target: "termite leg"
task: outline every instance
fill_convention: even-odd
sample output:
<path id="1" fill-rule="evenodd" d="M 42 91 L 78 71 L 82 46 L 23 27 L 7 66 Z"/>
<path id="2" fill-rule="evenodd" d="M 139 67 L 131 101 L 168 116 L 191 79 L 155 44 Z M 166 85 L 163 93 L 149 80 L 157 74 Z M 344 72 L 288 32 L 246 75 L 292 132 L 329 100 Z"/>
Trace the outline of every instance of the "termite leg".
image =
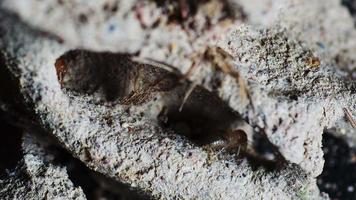
<path id="1" fill-rule="evenodd" d="M 345 107 L 346 108 L 343 108 L 344 111 L 346 115 L 346 117 L 350 123 L 353 128 L 356 128 L 356 124 L 355 120 L 354 120 L 352 115 L 349 109 Z"/>
<path id="2" fill-rule="evenodd" d="M 236 157 L 238 157 L 240 153 L 240 149 L 241 149 L 239 144 L 237 152 Z"/>

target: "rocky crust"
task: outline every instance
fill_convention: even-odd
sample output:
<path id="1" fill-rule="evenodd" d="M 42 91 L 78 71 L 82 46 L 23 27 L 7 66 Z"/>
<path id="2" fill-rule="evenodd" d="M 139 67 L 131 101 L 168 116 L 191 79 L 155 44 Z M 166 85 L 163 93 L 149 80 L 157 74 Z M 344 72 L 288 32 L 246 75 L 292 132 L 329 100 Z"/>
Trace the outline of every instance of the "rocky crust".
<path id="1" fill-rule="evenodd" d="M 15 0 L 3 0 L 1 5 L 9 11 L 2 10 L 0 16 L 0 42 L 2 69 L 11 80 L 16 91 L 10 98 L 0 98 L 1 109 L 9 114 L 11 109 L 22 116 L 26 113 L 27 121 L 31 121 L 57 139 L 62 146 L 92 170 L 145 192 L 153 198 L 166 199 L 256 199 L 262 196 L 269 199 L 327 199 L 326 195 L 318 191 L 315 178 L 322 173 L 324 164 L 322 141 L 324 130 L 347 139 L 351 147 L 355 144 L 355 130 L 353 126 L 356 106 L 356 90 L 354 56 L 354 22 L 348 10 L 335 0 L 328 0 L 322 4 L 317 1 L 266 1 L 255 7 L 248 1 L 179 1 L 94 1 L 49 1 L 45 3 L 35 0 L 30 0 L 25 3 Z M 17 99 L 21 103 L 12 103 L 11 99 Z M 7 12 L 15 12 L 19 18 Z"/>

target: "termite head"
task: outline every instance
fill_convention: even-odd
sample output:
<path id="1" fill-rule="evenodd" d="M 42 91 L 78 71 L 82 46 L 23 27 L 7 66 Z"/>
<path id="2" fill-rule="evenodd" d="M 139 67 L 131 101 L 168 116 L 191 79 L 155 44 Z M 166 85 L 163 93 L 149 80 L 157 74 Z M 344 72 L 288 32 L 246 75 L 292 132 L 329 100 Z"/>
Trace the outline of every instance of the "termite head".
<path id="1" fill-rule="evenodd" d="M 221 133 L 220 137 L 216 140 L 210 144 L 213 149 L 219 150 L 223 150 L 227 151 L 231 153 L 236 153 L 238 156 L 241 151 L 245 151 L 247 149 L 248 139 L 246 132 L 240 129 L 236 130 L 227 130 Z"/>
<path id="2" fill-rule="evenodd" d="M 227 141 L 227 146 L 231 148 L 237 148 L 239 147 L 243 149 L 246 149 L 248 141 L 247 135 L 246 132 L 240 129 L 236 130 L 229 130 L 227 131 L 223 134 L 223 138 Z"/>

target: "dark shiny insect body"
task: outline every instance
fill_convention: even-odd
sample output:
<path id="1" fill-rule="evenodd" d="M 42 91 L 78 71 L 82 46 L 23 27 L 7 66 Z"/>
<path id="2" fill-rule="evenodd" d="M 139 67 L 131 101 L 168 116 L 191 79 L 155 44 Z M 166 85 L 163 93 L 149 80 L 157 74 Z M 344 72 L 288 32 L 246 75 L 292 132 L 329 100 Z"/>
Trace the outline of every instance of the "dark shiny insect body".
<path id="1" fill-rule="evenodd" d="M 241 151 L 245 152 L 247 148 L 248 140 L 247 135 L 244 130 L 237 129 L 239 130 L 228 130 L 219 135 L 221 139 L 219 139 L 215 141 L 210 144 L 213 149 L 217 149 L 226 151 L 230 153 L 236 153 L 238 157 Z"/>

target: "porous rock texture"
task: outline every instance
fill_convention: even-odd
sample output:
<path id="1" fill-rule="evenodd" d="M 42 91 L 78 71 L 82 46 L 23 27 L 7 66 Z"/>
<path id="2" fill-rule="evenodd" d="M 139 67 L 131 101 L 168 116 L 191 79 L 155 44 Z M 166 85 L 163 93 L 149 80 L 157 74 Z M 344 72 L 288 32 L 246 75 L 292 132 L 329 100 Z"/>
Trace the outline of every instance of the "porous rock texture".
<path id="1" fill-rule="evenodd" d="M 0 177 L 0 198 L 3 199 L 71 199 L 84 200 L 86 198 L 81 188 L 75 187 L 68 177 L 66 169 L 53 163 L 54 157 L 47 148 L 48 142 L 46 145 L 45 141 L 41 141 L 29 134 L 24 134 L 22 146 L 23 158 L 17 167 L 13 170 L 8 172 L 7 176 Z"/>
<path id="2" fill-rule="evenodd" d="M 129 184 L 133 187 L 137 187 L 151 193 L 152 196 L 165 199 L 176 198 L 201 198 L 206 199 L 225 198 L 256 198 L 263 196 L 274 198 L 295 198 L 299 195 L 315 196 L 319 194 L 315 186 L 315 181 L 296 166 L 291 166 L 283 170 L 269 173 L 261 169 L 253 171 L 246 160 L 239 164 L 226 160 L 214 160 L 210 164 L 207 153 L 178 136 L 169 134 L 153 123 L 143 119 L 129 108 L 118 105 L 113 107 L 109 106 L 92 104 L 87 97 L 69 96 L 60 89 L 53 64 L 54 60 L 65 51 L 65 47 L 54 40 L 46 37 L 18 22 L 13 17 L 1 16 L 1 22 L 2 26 L 1 30 L 4 39 L 1 47 L 14 64 L 8 65 L 9 69 L 19 80 L 22 93 L 27 101 L 33 103 L 34 110 L 39 116 L 42 124 L 49 129 L 74 156 L 78 157 L 91 168 L 115 179 Z M 107 119 L 111 119 L 109 124 Z"/>
<path id="3" fill-rule="evenodd" d="M 279 29 L 256 31 L 252 31 L 246 28 L 241 28 L 233 31 L 222 45 L 237 61 L 238 68 L 243 75 L 255 85 L 251 87 L 250 92 L 254 109 L 249 108 L 244 110 L 242 106 L 234 102 L 233 92 L 229 97 L 231 107 L 246 115 L 250 123 L 264 130 L 272 143 L 276 145 L 287 160 L 298 164 L 304 169 L 311 172 L 315 175 L 319 175 L 322 171 L 323 161 L 321 147 L 321 141 L 324 128 L 331 128 L 337 120 L 343 118 L 344 112 L 342 108 L 355 105 L 355 83 L 346 79 L 342 75 L 338 75 L 334 68 L 320 63 L 310 50 L 303 48 L 301 43 L 290 38 L 284 33 L 284 29 Z M 224 91 L 228 96 L 229 91 Z"/>
<path id="4" fill-rule="evenodd" d="M 3 6 L 19 15 L 25 22 L 50 34 L 31 29 L 6 12 L 1 17 L 2 53 L 5 58 L 8 69 L 19 83 L 22 96 L 33 108 L 42 125 L 59 140 L 61 144 L 93 170 L 100 172 L 116 180 L 144 190 L 154 197 L 165 199 L 177 198 L 226 199 L 255 199 L 262 196 L 267 199 L 327 198 L 324 194 L 320 195 L 315 183 L 315 177 L 322 172 L 324 162 L 321 144 L 323 131 L 327 128 L 341 128 L 347 138 L 354 138 L 355 131 L 345 117 L 344 107 L 355 113 L 356 94 L 353 42 L 347 42 L 355 33 L 353 22 L 347 10 L 337 0 L 328 0 L 321 4 L 317 1 L 266 1 L 255 7 L 245 0 L 196 2 L 199 8 L 178 6 L 177 12 L 167 11 L 166 4 L 159 1 L 93 1 L 49 1 L 45 3 L 35 0 L 23 2 L 15 0 L 4 0 Z M 261 167 L 254 171 L 251 162 L 241 157 L 238 162 L 230 157 L 222 158 L 180 135 L 175 130 L 163 128 L 157 119 L 164 106 L 179 107 L 188 86 L 179 87 L 171 92 L 157 92 L 149 102 L 142 105 L 124 105 L 119 102 L 102 102 L 101 94 L 86 91 L 77 93 L 73 88 L 83 89 L 79 84 L 66 87 L 58 82 L 54 64 L 57 58 L 74 48 L 95 51 L 98 57 L 92 56 L 77 57 L 75 64 L 94 63 L 102 58 L 99 52 L 108 51 L 123 53 L 136 53 L 139 62 L 157 60 L 149 64 L 167 63 L 186 79 L 184 84 L 198 85 L 187 102 L 186 108 L 197 106 L 203 110 L 221 109 L 221 104 L 198 103 L 200 90 L 220 99 L 259 135 L 265 136 L 283 158 L 282 167 L 268 172 Z M 231 55 L 232 70 L 226 70 L 226 58 L 221 56 L 217 47 Z M 74 78 L 91 82 L 96 79 L 79 73 L 74 73 Z M 206 111 L 204 115 L 214 115 L 214 112 Z M 247 99 L 241 94 L 247 90 Z M 237 74 L 241 79 L 236 82 Z"/>

